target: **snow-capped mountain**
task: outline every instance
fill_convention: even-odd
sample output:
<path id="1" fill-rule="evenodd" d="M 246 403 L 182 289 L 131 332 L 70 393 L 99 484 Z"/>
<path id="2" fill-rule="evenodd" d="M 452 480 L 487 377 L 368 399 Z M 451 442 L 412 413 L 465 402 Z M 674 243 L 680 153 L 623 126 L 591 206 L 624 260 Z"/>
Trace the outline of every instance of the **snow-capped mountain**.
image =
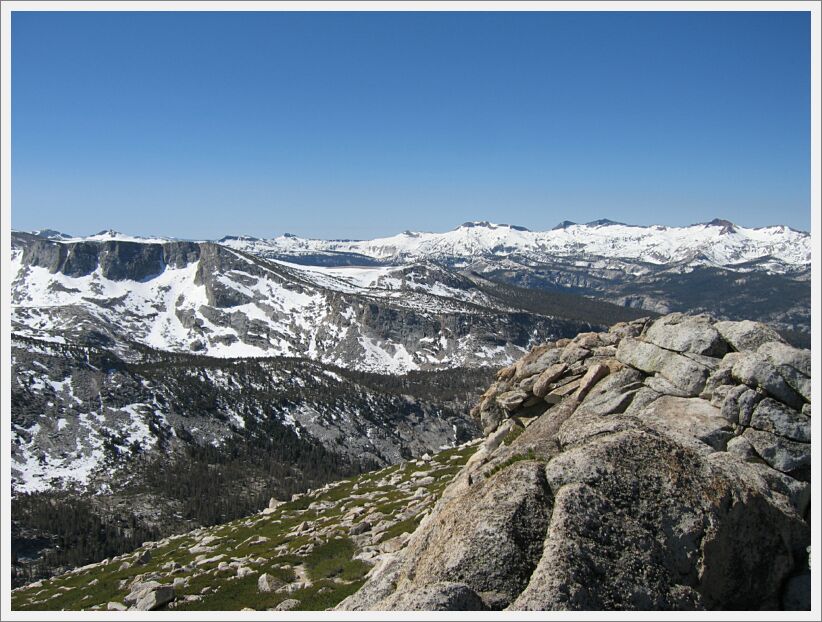
<path id="1" fill-rule="evenodd" d="M 291 255 L 296 257 L 327 253 L 342 257 L 358 258 L 365 264 L 376 262 L 395 265 L 430 260 L 449 263 L 474 261 L 482 257 L 506 258 L 511 257 L 541 262 L 555 258 L 610 259 L 641 262 L 657 266 L 680 264 L 720 267 L 742 271 L 750 270 L 752 261 L 760 271 L 779 272 L 807 269 L 811 259 L 811 239 L 809 234 L 783 225 L 757 228 L 744 227 L 722 219 L 681 227 L 631 225 L 604 219 L 582 224 L 564 221 L 549 231 L 533 231 L 521 226 L 480 221 L 467 222 L 448 232 L 403 232 L 393 236 L 368 240 L 327 240 L 303 238 L 287 233 L 268 239 L 249 236 L 224 236 L 217 243 L 231 248 L 264 257 Z M 90 236 L 75 237 L 52 230 L 33 232 L 41 237 L 68 242 L 97 241 L 125 241 L 161 243 L 178 241 L 174 238 L 132 236 L 108 229 Z"/>
<path id="2" fill-rule="evenodd" d="M 216 243 L 130 236 L 109 230 L 86 237 L 70 237 L 54 231 L 14 235 L 11 266 L 13 322 L 18 334 L 50 339 L 98 339 L 115 344 L 123 356 L 130 341 L 163 350 L 224 357 L 295 356 L 358 369 L 387 372 L 505 363 L 520 355 L 535 338 L 554 338 L 579 328 L 577 313 L 561 315 L 540 312 L 500 294 L 499 283 L 542 292 L 565 291 L 651 311 L 700 310 L 731 319 L 739 315 L 766 320 L 801 333 L 809 329 L 809 289 L 810 235 L 786 227 L 746 228 L 721 220 L 685 227 L 638 227 L 602 220 L 580 225 L 565 221 L 551 231 L 534 232 L 518 226 L 471 222 L 445 233 L 406 233 L 371 241 L 307 240 L 288 234 L 271 239 L 227 236 Z"/>
<path id="3" fill-rule="evenodd" d="M 723 220 L 718 220 L 686 227 L 633 226 L 606 220 L 583 224 L 565 222 L 549 231 L 531 231 L 523 227 L 485 222 L 468 222 L 451 231 L 440 233 L 406 232 L 390 237 L 364 241 L 312 240 L 286 235 L 267 240 L 240 237 L 222 240 L 225 245 L 259 255 L 304 254 L 327 252 L 355 254 L 386 262 L 413 262 L 421 259 L 470 262 L 480 257 L 517 257 L 539 262 L 555 257 L 600 258 L 638 261 L 658 266 L 685 263 L 691 266 L 711 266 L 745 270 L 748 262 L 766 262 L 762 267 L 773 273 L 805 268 L 810 264 L 810 235 L 782 226 L 759 228 L 745 228 Z"/>
<path id="4" fill-rule="evenodd" d="M 799 337 L 797 344 L 807 346 L 810 327 L 810 282 L 811 235 L 785 226 L 750 228 L 719 219 L 686 227 L 634 226 L 603 219 L 584 224 L 564 221 L 549 231 L 532 231 L 520 226 L 471 221 L 445 233 L 406 232 L 390 237 L 365 241 L 304 239 L 288 234 L 270 239 L 231 237 L 221 240 L 224 245 L 263 257 L 313 265 L 392 265 L 431 261 L 458 271 L 533 290 L 569 292 L 623 306 L 663 313 L 675 311 L 705 311 L 724 319 L 753 318 L 773 324 Z"/>

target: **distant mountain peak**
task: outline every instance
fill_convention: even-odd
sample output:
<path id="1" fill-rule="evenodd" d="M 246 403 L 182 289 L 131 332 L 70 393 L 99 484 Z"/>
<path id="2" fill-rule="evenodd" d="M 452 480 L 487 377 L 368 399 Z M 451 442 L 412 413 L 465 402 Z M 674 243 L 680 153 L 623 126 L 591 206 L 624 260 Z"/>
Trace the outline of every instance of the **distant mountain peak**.
<path id="1" fill-rule="evenodd" d="M 73 236 L 51 229 L 44 229 L 40 230 L 31 231 L 32 235 L 48 239 L 69 239 Z"/>
<path id="2" fill-rule="evenodd" d="M 497 225 L 493 224 L 488 221 L 468 221 L 461 224 L 457 229 L 480 228 L 488 228 L 490 229 L 497 228 Z"/>
<path id="3" fill-rule="evenodd" d="M 732 233 L 736 231 L 735 224 L 725 219 L 715 218 L 709 222 L 701 224 L 708 226 L 722 227 L 721 233 Z"/>
<path id="4" fill-rule="evenodd" d="M 217 241 L 220 243 L 223 243 L 227 241 L 233 241 L 231 240 L 242 241 L 259 241 L 259 238 L 251 236 L 246 236 L 242 235 L 238 236 L 231 235 L 227 235 Z M 286 237 L 290 236 L 286 233 Z"/>
<path id="5" fill-rule="evenodd" d="M 457 229 L 482 228 L 493 229 L 506 228 L 518 231 L 530 231 L 528 228 L 521 226 L 502 223 L 497 224 L 486 221 L 469 221 L 460 225 Z"/>
<path id="6" fill-rule="evenodd" d="M 123 235 L 121 232 L 111 229 L 102 230 L 92 235 L 94 236 L 100 236 L 117 237 Z"/>
<path id="7" fill-rule="evenodd" d="M 603 226 L 620 225 L 627 226 L 626 223 L 619 222 L 615 221 L 605 218 L 599 219 L 585 223 L 587 227 L 588 226 Z"/>
<path id="8" fill-rule="evenodd" d="M 566 229 L 577 224 L 577 223 L 574 222 L 569 220 L 565 220 L 554 226 L 552 230 L 561 230 Z"/>

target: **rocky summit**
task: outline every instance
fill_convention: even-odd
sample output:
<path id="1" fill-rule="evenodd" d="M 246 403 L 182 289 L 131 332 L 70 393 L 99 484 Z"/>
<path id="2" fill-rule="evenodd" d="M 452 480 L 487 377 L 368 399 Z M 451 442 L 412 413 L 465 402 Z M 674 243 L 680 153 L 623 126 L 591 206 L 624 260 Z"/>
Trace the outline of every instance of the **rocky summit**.
<path id="1" fill-rule="evenodd" d="M 528 355 L 501 371 L 473 411 L 488 435 L 402 549 L 383 558 L 362 588 L 337 606 L 344 610 L 589 610 L 810 609 L 810 352 L 788 346 L 768 326 L 753 322 L 718 322 L 709 316 L 674 314 L 657 319 L 617 324 L 605 333 L 585 333 L 534 348 Z"/>

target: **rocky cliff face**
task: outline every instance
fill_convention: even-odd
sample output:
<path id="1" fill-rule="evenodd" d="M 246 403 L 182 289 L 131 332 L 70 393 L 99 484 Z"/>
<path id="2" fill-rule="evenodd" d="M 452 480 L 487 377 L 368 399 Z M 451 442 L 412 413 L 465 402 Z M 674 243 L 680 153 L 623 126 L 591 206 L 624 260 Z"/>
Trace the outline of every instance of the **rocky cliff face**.
<path id="1" fill-rule="evenodd" d="M 718 322 L 710 317 L 675 314 L 656 319 L 619 324 L 604 333 L 587 333 L 539 346 L 512 366 L 502 369 L 473 412 L 485 429 L 485 441 L 400 551 L 384 555 L 362 588 L 339 605 L 344 610 L 396 610 L 801 609 L 810 608 L 808 557 L 810 538 L 810 352 L 787 346 L 771 328 L 755 322 Z"/>

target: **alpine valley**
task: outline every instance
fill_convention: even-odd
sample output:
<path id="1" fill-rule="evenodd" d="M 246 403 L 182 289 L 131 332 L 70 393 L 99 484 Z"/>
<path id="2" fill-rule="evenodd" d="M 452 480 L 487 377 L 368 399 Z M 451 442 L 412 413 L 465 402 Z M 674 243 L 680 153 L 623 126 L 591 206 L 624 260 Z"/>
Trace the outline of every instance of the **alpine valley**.
<path id="1" fill-rule="evenodd" d="M 756 320 L 778 330 L 780 343 L 810 346 L 810 235 L 781 226 L 751 230 L 720 219 L 687 227 L 638 227 L 602 220 L 586 224 L 562 223 L 550 231 L 535 232 L 516 226 L 472 221 L 446 233 L 408 233 L 367 241 L 304 239 L 288 234 L 268 240 L 234 235 L 213 241 L 133 237 L 109 230 L 83 238 L 52 231 L 12 232 L 11 277 L 12 345 L 12 534 L 14 583 L 21 584 L 73 567 L 128 553 L 145 541 L 237 519 L 261 511 L 273 499 L 288 499 L 338 480 L 466 445 L 489 427 L 469 413 L 497 372 L 542 344 L 607 330 L 610 325 L 676 312 L 708 313 L 713 321 Z"/>

